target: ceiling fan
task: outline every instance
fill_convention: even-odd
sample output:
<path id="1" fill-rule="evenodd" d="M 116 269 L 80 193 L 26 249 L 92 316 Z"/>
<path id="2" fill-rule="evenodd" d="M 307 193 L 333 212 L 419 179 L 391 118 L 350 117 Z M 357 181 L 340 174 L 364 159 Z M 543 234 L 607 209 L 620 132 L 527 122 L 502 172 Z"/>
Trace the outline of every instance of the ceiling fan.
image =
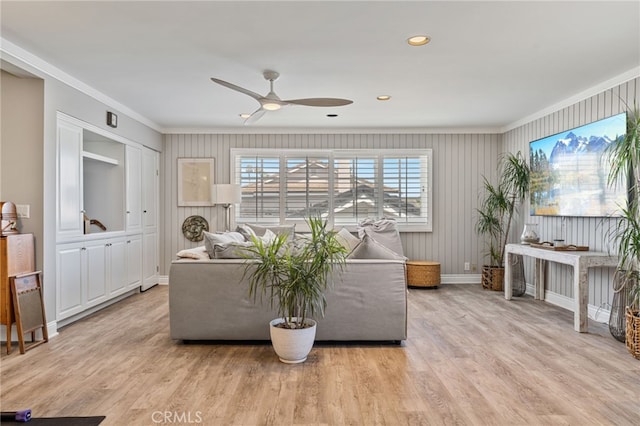
<path id="1" fill-rule="evenodd" d="M 275 93 L 273 89 L 273 83 L 279 77 L 279 73 L 275 71 L 267 70 L 263 72 L 264 78 L 270 82 L 270 90 L 268 94 L 264 96 L 226 81 L 215 78 L 210 78 L 213 82 L 247 95 L 255 99 L 260 103 L 260 107 L 249 116 L 244 122 L 244 124 L 250 124 L 256 122 L 267 111 L 274 111 L 288 105 L 298 105 L 318 107 L 334 107 L 348 105 L 354 102 L 352 100 L 336 98 L 313 98 L 284 100 L 280 99 Z"/>

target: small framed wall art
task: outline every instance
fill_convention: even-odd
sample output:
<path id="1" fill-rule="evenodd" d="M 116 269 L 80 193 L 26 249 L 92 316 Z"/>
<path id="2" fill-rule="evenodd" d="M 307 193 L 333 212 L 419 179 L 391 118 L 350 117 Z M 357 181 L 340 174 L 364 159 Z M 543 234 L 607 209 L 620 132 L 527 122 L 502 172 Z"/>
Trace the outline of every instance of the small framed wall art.
<path id="1" fill-rule="evenodd" d="M 211 195 L 211 187 L 214 183 L 214 158 L 178 158 L 178 206 L 213 206 Z"/>

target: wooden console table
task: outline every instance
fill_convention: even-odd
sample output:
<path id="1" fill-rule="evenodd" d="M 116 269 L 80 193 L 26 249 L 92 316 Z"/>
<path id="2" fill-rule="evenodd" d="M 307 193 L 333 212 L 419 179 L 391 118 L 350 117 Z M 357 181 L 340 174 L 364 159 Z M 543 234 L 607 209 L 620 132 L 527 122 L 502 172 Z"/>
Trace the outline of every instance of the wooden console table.
<path id="1" fill-rule="evenodd" d="M 618 257 L 603 252 L 587 251 L 555 251 L 518 244 L 507 244 L 505 252 L 505 273 L 504 286 L 505 298 L 509 301 L 512 297 L 512 288 L 511 255 L 518 254 L 535 258 L 534 289 L 534 299 L 544 300 L 545 294 L 545 265 L 547 261 L 555 262 L 572 266 L 573 270 L 574 316 L 574 330 L 580 332 L 587 332 L 588 326 L 588 269 L 595 267 L 616 267 L 618 263 Z"/>

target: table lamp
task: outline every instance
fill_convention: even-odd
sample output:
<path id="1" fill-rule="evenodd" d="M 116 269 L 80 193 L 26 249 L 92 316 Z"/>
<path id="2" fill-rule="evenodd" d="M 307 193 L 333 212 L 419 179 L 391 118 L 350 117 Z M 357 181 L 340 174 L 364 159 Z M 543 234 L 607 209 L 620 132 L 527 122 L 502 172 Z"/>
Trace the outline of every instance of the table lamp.
<path id="1" fill-rule="evenodd" d="M 237 184 L 216 184 L 212 186 L 212 202 L 216 205 L 221 204 L 225 209 L 225 230 L 230 231 L 230 209 L 232 204 L 236 204 L 241 202 L 242 195 L 241 190 L 241 186 Z"/>

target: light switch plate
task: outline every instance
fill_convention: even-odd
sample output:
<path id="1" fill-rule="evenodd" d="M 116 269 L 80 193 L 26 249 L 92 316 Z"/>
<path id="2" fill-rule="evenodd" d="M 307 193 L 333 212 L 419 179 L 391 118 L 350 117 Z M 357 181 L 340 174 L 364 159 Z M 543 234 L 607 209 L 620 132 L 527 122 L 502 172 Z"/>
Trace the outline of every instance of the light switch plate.
<path id="1" fill-rule="evenodd" d="M 30 205 L 25 205 L 17 204 L 16 207 L 17 218 L 23 218 L 27 219 L 30 218 Z"/>

